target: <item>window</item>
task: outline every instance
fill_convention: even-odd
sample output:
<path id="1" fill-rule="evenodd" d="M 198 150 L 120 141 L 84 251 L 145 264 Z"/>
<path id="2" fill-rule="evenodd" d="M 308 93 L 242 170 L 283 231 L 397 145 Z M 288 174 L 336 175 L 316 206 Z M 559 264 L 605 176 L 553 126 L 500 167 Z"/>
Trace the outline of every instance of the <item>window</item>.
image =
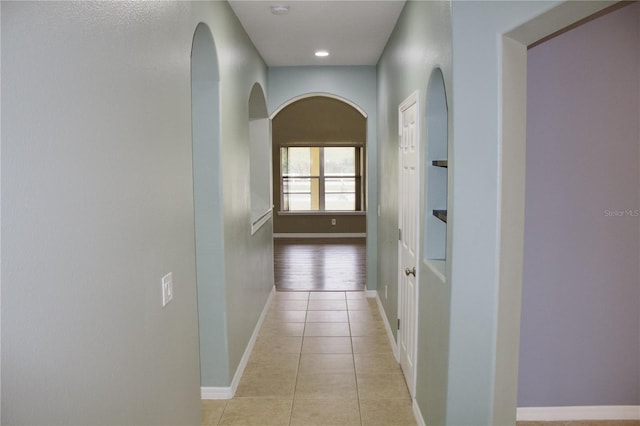
<path id="1" fill-rule="evenodd" d="M 281 147 L 281 167 L 282 211 L 358 211 L 362 209 L 362 147 L 327 147 L 311 146 L 309 147 Z"/>

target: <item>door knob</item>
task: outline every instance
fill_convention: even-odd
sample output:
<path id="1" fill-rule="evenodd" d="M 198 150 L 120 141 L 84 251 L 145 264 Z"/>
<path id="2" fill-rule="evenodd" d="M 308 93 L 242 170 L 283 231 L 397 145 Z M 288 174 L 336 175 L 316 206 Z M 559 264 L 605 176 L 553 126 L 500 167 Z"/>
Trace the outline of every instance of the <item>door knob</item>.
<path id="1" fill-rule="evenodd" d="M 413 275 L 415 278 L 416 274 L 416 269 L 414 266 L 412 269 L 406 268 L 405 270 L 405 274 L 406 276 Z"/>

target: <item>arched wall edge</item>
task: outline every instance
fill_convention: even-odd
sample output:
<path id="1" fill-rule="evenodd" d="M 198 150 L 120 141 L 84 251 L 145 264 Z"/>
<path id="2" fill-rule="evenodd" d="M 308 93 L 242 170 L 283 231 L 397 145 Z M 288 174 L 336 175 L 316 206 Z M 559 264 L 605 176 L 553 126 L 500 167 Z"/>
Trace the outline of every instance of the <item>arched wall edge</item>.
<path id="1" fill-rule="evenodd" d="M 346 98 L 334 94 L 323 92 L 311 92 L 309 93 L 303 94 L 290 99 L 278 106 L 270 116 L 270 119 L 272 119 L 283 109 L 293 103 L 306 98 L 315 97 L 326 97 L 335 99 L 345 103 L 349 105 L 358 111 L 365 119 L 369 116 L 364 109 L 354 102 Z"/>

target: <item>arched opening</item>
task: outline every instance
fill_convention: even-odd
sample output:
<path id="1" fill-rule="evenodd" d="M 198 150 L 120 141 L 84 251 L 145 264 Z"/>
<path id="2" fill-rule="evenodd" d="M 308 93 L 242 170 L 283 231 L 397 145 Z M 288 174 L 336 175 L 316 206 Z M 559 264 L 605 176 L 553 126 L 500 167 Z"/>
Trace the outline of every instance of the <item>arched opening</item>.
<path id="1" fill-rule="evenodd" d="M 303 99 L 314 97 L 324 97 L 338 100 L 344 103 L 349 105 L 358 111 L 363 117 L 367 118 L 367 114 L 364 109 L 357 104 L 353 102 L 348 99 L 329 93 L 325 93 L 319 92 L 317 93 L 309 93 L 294 97 L 285 102 L 281 105 L 272 113 L 270 118 L 273 119 L 277 115 L 285 108 L 294 103 Z"/>
<path id="2" fill-rule="evenodd" d="M 286 214 L 311 215 L 316 218 L 320 215 L 330 215 L 365 212 L 365 170 L 366 118 L 357 109 L 338 99 L 322 96 L 314 96 L 298 100 L 284 107 L 273 119 L 274 200 L 277 210 L 285 215 L 282 221 L 277 221 L 275 233 L 306 232 L 301 228 L 291 228 L 286 223 Z M 326 233 L 338 232 L 337 228 L 323 228 L 321 223 L 315 223 L 315 232 Z"/>
<path id="3" fill-rule="evenodd" d="M 271 127 L 265 98 L 263 90 L 259 83 L 255 83 L 251 91 L 249 102 L 250 168 L 251 210 L 251 231 L 253 235 L 272 215 L 271 164 Z"/>
<path id="4" fill-rule="evenodd" d="M 228 371 L 221 367 L 228 365 L 227 344 L 224 327 L 226 310 L 224 294 L 225 277 L 224 270 L 223 227 L 221 202 L 220 129 L 219 69 L 215 44 L 210 30 L 207 25 L 199 23 L 194 33 L 191 56 L 192 138 L 196 257 L 196 271 L 197 275 L 201 381 L 204 387 L 228 382 Z"/>
<path id="5" fill-rule="evenodd" d="M 340 283 L 327 280 L 313 285 L 313 290 L 364 290 L 366 283 L 365 257 L 367 220 L 366 213 L 366 116 L 360 108 L 335 96 L 322 94 L 313 94 L 298 97 L 281 106 L 272 116 L 273 145 L 273 200 L 276 211 L 273 222 L 276 252 L 286 238 L 312 238 L 319 243 L 317 239 L 332 238 L 330 245 L 345 243 L 344 238 L 356 238 L 352 249 L 353 261 L 342 261 L 344 269 L 343 277 L 347 274 L 354 278 Z M 276 268 L 276 285 L 277 289 L 303 290 L 301 281 L 279 276 Z M 361 266 L 362 272 L 353 265 Z M 332 262 L 334 269 L 338 262 Z M 349 280 L 349 288 L 344 287 Z M 346 254 L 340 258 L 346 260 Z"/>

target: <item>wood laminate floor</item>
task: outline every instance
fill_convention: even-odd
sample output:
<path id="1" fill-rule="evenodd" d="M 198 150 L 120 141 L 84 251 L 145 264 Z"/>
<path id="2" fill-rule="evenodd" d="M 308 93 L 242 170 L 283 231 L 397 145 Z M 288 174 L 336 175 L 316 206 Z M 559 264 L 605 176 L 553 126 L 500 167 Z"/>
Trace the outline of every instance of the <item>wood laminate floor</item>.
<path id="1" fill-rule="evenodd" d="M 274 268 L 276 289 L 280 291 L 363 291 L 366 286 L 366 238 L 353 238 L 349 239 L 274 239 Z"/>

